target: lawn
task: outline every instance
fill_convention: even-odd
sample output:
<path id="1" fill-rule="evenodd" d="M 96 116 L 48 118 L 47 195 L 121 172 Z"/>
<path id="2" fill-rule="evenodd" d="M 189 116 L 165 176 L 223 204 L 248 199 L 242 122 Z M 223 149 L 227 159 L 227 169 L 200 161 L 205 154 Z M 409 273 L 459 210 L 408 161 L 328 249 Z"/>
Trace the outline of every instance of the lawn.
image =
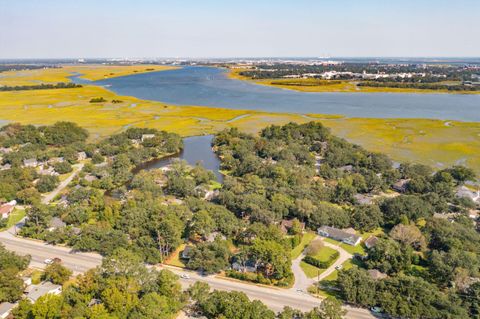
<path id="1" fill-rule="evenodd" d="M 164 263 L 168 265 L 174 266 L 182 268 L 185 268 L 186 266 L 180 258 L 180 255 L 182 251 L 183 251 L 186 245 L 185 244 L 181 244 L 169 257 L 170 258 L 166 259 Z"/>
<path id="2" fill-rule="evenodd" d="M 338 270 L 333 271 L 330 275 L 323 279 L 326 281 L 332 281 L 337 279 L 338 277 Z M 353 263 L 351 259 L 348 260 L 342 264 L 342 269 L 348 269 L 352 268 L 354 264 Z"/>
<path id="3" fill-rule="evenodd" d="M 7 224 L 7 225 L 4 229 L 0 229 L 0 231 L 7 229 L 13 226 L 19 222 L 22 218 L 24 218 L 26 213 L 24 209 L 20 209 L 16 208 L 11 214 L 9 217 Z"/>
<path id="4" fill-rule="evenodd" d="M 291 258 L 294 259 L 298 258 L 303 251 L 316 236 L 317 235 L 313 232 L 305 232 L 303 236 L 301 241 L 300 244 L 293 249 L 292 248 L 291 254 Z"/>
<path id="5" fill-rule="evenodd" d="M 325 269 L 318 268 L 314 266 L 309 264 L 302 261 L 300 264 L 300 266 L 308 278 L 314 278 L 325 271 Z"/>

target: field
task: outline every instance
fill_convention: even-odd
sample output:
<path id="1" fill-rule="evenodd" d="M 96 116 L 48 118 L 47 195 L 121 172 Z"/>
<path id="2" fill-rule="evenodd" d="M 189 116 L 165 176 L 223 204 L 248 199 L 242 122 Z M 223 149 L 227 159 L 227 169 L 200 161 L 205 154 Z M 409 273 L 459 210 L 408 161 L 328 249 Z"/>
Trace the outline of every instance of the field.
<path id="1" fill-rule="evenodd" d="M 102 65 L 66 65 L 59 68 L 54 68 L 19 71 L 10 71 L 0 73 L 0 85 L 10 86 L 25 85 L 35 85 L 41 83 L 47 83 L 70 82 L 69 77 L 76 73 L 80 73 L 82 74 L 81 78 L 87 79 L 92 81 L 97 80 L 135 74 L 173 69 L 176 67 L 153 65 L 132 65 L 124 66 Z"/>
<path id="2" fill-rule="evenodd" d="M 13 122 L 38 125 L 52 124 L 57 121 L 71 121 L 89 129 L 92 141 L 121 131 L 131 126 L 150 127 L 175 132 L 183 136 L 211 134 L 230 127 L 236 127 L 247 132 L 254 133 L 271 124 L 281 125 L 292 121 L 300 123 L 311 121 L 319 121 L 331 128 L 333 133 L 359 144 L 372 151 L 384 152 L 397 161 L 419 162 L 440 168 L 454 164 L 466 164 L 480 173 L 480 123 L 418 119 L 377 119 L 347 118 L 339 116 L 311 114 L 307 116 L 296 114 L 277 113 L 190 106 L 174 106 L 159 102 L 141 100 L 133 97 L 120 96 L 102 87 L 89 85 L 80 88 L 25 91 L 0 92 L 0 123 Z M 66 71 L 62 69 L 24 71 L 18 81 L 54 81 L 65 80 L 72 70 Z M 81 66 L 87 77 L 94 79 L 108 71 L 103 66 Z M 136 68 L 128 68 L 128 70 L 110 69 L 110 73 L 119 74 L 131 74 Z M 11 85 L 17 80 L 10 78 L 7 82 L 4 73 L 0 73 L 0 83 Z M 103 97 L 108 102 L 100 103 L 90 103 L 91 98 Z M 114 104 L 112 100 L 121 100 Z"/>
<path id="3" fill-rule="evenodd" d="M 309 78 L 305 79 L 301 78 L 295 79 L 288 79 L 284 78 L 278 79 L 254 79 L 238 74 L 245 69 L 231 69 L 229 73 L 230 78 L 248 81 L 261 85 L 263 85 L 292 90 L 304 92 L 321 92 L 362 93 L 418 93 L 423 94 L 428 93 L 471 94 L 480 94 L 480 91 L 468 91 L 454 92 L 446 90 L 415 89 L 405 88 L 371 87 L 366 87 L 356 86 L 356 81 L 349 81 L 345 80 L 337 81 L 315 79 Z"/>

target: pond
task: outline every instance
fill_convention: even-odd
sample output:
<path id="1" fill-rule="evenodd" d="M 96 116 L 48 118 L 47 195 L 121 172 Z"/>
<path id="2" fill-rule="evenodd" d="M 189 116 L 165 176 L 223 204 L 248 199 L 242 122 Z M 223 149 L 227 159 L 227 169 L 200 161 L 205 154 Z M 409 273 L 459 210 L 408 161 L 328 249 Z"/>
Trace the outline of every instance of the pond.
<path id="1" fill-rule="evenodd" d="M 164 167 L 172 163 L 176 159 L 185 160 L 188 164 L 193 165 L 200 163 L 205 168 L 212 171 L 219 182 L 223 182 L 223 175 L 219 172 L 220 168 L 220 160 L 213 151 L 211 146 L 214 135 L 206 135 L 204 136 L 197 136 L 184 138 L 184 147 L 181 153 L 150 161 L 138 166 L 134 172 L 137 172 L 141 170 L 150 170 Z"/>

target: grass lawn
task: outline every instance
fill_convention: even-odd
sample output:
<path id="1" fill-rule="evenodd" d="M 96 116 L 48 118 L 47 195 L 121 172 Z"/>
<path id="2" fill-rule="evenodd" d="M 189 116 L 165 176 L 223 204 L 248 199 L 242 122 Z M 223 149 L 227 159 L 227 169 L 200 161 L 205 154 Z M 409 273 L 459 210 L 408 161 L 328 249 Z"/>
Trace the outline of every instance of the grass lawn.
<path id="1" fill-rule="evenodd" d="M 304 234 L 301 241 L 299 245 L 294 248 L 291 252 L 291 258 L 294 259 L 298 258 L 302 252 L 316 236 L 317 235 L 313 232 L 308 232 Z"/>
<path id="2" fill-rule="evenodd" d="M 13 226 L 19 222 L 22 218 L 24 218 L 26 213 L 25 210 L 16 208 L 11 214 L 9 217 L 6 228 L 0 229 L 1 230 L 7 229 Z"/>
<path id="3" fill-rule="evenodd" d="M 307 276 L 309 278 L 314 278 L 325 271 L 325 269 L 321 269 L 309 264 L 302 261 L 300 264 L 301 267 L 304 272 Z"/>
<path id="4" fill-rule="evenodd" d="M 331 256 L 336 253 L 336 250 L 332 248 L 324 246 L 324 247 L 321 248 L 319 252 L 315 255 L 313 257 L 321 261 L 328 261 Z"/>
<path id="5" fill-rule="evenodd" d="M 333 271 L 330 275 L 323 279 L 326 281 L 332 281 L 337 279 L 338 277 L 338 270 Z M 348 260 L 342 264 L 342 269 L 348 269 L 352 268 L 354 264 L 353 263 L 351 259 Z"/>
<path id="6" fill-rule="evenodd" d="M 181 253 L 184 249 L 186 245 L 185 244 L 181 244 L 169 257 L 164 263 L 168 265 L 184 268 L 186 267 L 186 266 L 180 258 L 180 255 Z"/>

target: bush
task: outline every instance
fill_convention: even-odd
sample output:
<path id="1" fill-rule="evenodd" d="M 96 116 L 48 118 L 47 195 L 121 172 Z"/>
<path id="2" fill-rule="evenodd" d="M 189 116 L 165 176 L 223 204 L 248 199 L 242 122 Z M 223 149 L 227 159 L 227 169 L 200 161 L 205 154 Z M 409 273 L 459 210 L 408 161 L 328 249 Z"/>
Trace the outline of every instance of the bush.
<path id="1" fill-rule="evenodd" d="M 56 176 L 44 175 L 45 176 L 41 176 L 36 185 L 36 189 L 41 193 L 45 193 L 53 191 L 58 184 L 60 179 Z"/>
<path id="2" fill-rule="evenodd" d="M 326 269 L 326 268 L 330 267 L 339 256 L 339 252 L 337 250 L 335 253 L 331 255 L 327 261 L 323 261 L 319 260 L 318 259 L 308 255 L 301 260 L 309 264 L 318 268 Z"/>
<path id="3" fill-rule="evenodd" d="M 72 172 L 72 166 L 67 162 L 59 162 L 61 163 L 56 163 L 54 166 L 55 171 L 60 174 L 64 174 Z"/>
<path id="4" fill-rule="evenodd" d="M 88 102 L 93 103 L 100 103 L 108 101 L 102 97 L 97 97 L 99 98 L 93 98 Z"/>

